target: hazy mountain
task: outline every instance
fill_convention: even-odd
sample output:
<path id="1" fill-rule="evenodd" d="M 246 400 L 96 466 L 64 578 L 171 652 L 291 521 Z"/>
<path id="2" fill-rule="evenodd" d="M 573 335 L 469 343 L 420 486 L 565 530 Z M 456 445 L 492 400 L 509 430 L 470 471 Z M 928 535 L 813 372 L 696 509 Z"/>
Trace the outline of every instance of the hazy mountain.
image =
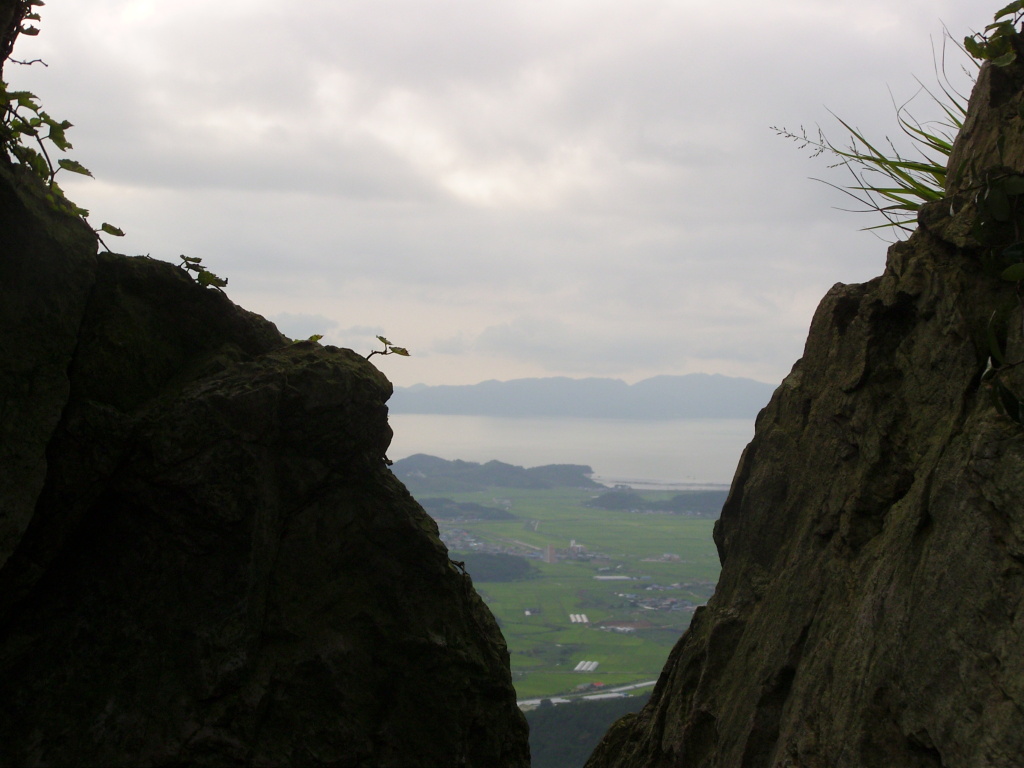
<path id="1" fill-rule="evenodd" d="M 563 377 L 518 379 L 504 382 L 492 380 L 473 385 L 414 386 L 396 389 L 388 405 L 393 413 L 447 414 L 532 417 L 541 416 L 564 416 L 602 418 L 753 418 L 767 403 L 775 386 L 749 379 L 705 374 L 690 374 L 683 376 L 658 376 L 630 385 L 618 379 L 598 378 L 574 379 Z"/>

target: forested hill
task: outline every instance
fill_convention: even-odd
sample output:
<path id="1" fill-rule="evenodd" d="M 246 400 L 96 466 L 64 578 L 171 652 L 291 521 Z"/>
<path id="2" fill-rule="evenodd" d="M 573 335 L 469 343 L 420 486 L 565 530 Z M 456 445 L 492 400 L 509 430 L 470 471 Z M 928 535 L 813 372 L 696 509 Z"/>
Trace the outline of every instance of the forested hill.
<path id="1" fill-rule="evenodd" d="M 534 417 L 549 416 L 654 419 L 679 418 L 753 418 L 770 398 L 775 386 L 750 379 L 704 374 L 690 374 L 683 376 L 657 376 L 630 385 L 621 380 L 605 378 L 572 379 L 565 377 L 519 379 L 508 381 L 487 381 L 474 385 L 450 386 L 429 386 L 420 384 L 396 389 L 389 403 L 391 412 L 400 413 Z"/>
<path id="2" fill-rule="evenodd" d="M 459 460 L 450 461 L 425 454 L 416 454 L 393 463 L 392 471 L 414 493 L 426 491 L 472 491 L 492 487 L 525 488 L 588 487 L 605 488 L 591 479 L 594 470 L 585 465 L 561 464 L 526 468 L 497 461 L 490 461 L 484 464 Z"/>

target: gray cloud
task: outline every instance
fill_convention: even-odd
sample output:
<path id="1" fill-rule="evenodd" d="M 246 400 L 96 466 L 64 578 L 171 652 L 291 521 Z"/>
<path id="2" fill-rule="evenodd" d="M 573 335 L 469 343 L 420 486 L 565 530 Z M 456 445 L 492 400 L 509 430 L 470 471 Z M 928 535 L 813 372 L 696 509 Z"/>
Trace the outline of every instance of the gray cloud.
<path id="1" fill-rule="evenodd" d="M 446 384 L 544 374 L 639 376 L 700 370 L 778 380 L 798 356 L 815 303 L 833 282 L 865 280 L 882 271 L 885 245 L 856 229 L 874 222 L 832 210 L 846 201 L 806 177 L 830 172 L 769 130 L 772 124 L 834 126 L 826 105 L 875 136 L 896 132 L 890 96 L 902 101 L 916 90 L 913 74 L 931 80 L 931 42 L 944 22 L 958 34 L 988 22 L 994 9 L 979 2 L 826 0 L 732 3 L 727 10 L 694 0 L 641 0 L 630 4 L 454 0 L 310 1 L 299 8 L 265 0 L 159 3 L 152 0 L 98 0 L 45 6 L 40 37 L 20 43 L 18 56 L 47 58 L 51 68 L 11 68 L 10 79 L 39 93 L 51 114 L 74 121 L 75 154 L 99 179 L 65 182 L 72 198 L 128 231 L 123 250 L 169 259 L 188 252 L 228 278 L 231 298 L 292 328 L 295 336 L 327 330 L 325 340 L 361 350 L 380 332 L 414 351 L 388 374 Z"/>
<path id="2" fill-rule="evenodd" d="M 306 339 L 317 334 L 323 335 L 337 327 L 338 322 L 325 316 L 298 313 L 282 312 L 268 317 L 278 328 L 284 334 L 290 338 L 297 339 Z"/>

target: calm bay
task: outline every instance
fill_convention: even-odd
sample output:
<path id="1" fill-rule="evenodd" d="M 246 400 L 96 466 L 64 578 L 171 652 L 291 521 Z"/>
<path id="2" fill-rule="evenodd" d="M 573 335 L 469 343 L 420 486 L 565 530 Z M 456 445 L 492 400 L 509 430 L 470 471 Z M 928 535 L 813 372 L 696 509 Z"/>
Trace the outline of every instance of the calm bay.
<path id="1" fill-rule="evenodd" d="M 674 487 L 730 484 L 742 450 L 753 436 L 754 419 L 703 419 L 647 420 L 620 419 L 491 417 L 458 415 L 393 414 L 388 418 L 395 434 L 388 455 L 394 461 L 422 452 L 446 459 L 482 462 L 493 460 L 529 467 L 551 464 L 584 464 L 592 466 L 596 480 L 607 484 L 628 483 L 638 487 Z"/>

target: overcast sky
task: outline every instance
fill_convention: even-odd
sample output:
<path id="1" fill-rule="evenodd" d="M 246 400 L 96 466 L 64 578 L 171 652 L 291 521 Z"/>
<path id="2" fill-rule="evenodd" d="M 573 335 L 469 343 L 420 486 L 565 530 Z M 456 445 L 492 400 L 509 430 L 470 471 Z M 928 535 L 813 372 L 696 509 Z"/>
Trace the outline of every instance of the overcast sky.
<path id="1" fill-rule="evenodd" d="M 94 171 L 95 180 L 60 177 L 71 199 L 128 232 L 112 249 L 172 261 L 187 253 L 230 281 L 227 293 L 236 302 L 271 319 L 292 338 L 324 333 L 324 341 L 369 353 L 379 332 L 411 350 L 412 358 L 372 358 L 397 385 L 466 383 L 531 376 L 611 376 L 631 382 L 657 374 L 722 373 L 778 383 L 799 356 L 815 306 L 832 283 L 864 281 L 882 272 L 886 244 L 859 229 L 876 221 L 833 209 L 849 203 L 810 176 L 844 180 L 768 127 L 822 126 L 836 142 L 844 138 L 829 109 L 876 137 L 897 133 L 891 98 L 903 102 L 918 91 L 914 76 L 934 84 L 932 45 L 941 41 L 943 23 L 958 37 L 984 26 L 1002 3 L 976 0 L 616 0 L 305 0 L 48 0 L 37 38 L 21 38 L 15 58 L 43 58 L 49 66 L 6 67 L 11 86 L 33 90 L 53 117 L 72 120 L 73 157 Z M 962 60 L 956 53 L 950 68 L 955 81 Z M 923 98 L 917 113 L 932 114 Z"/>

